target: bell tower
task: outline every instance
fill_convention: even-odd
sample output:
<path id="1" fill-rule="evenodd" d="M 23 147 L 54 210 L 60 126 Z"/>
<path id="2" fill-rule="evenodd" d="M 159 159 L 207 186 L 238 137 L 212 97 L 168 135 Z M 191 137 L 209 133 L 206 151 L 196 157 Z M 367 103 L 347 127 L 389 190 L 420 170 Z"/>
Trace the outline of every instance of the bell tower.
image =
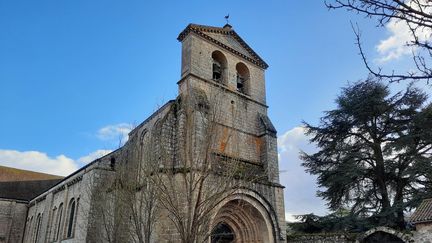
<path id="1" fill-rule="evenodd" d="M 183 79 L 189 75 L 208 80 L 213 81 L 224 86 L 230 90 L 250 99 L 265 105 L 265 85 L 264 74 L 265 70 L 268 66 L 242 39 L 233 29 L 231 25 L 227 24 L 223 28 L 191 24 L 178 36 L 178 40 L 182 42 L 182 54 L 181 77 Z"/>
<path id="2" fill-rule="evenodd" d="M 268 66 L 227 23 L 223 28 L 191 24 L 179 34 L 178 40 L 182 42 L 182 54 L 181 79 L 178 83 L 180 95 L 186 92 L 191 92 L 190 87 L 201 90 L 207 94 L 217 91 L 223 93 L 221 98 L 214 104 L 221 112 L 219 121 L 220 125 L 229 130 L 235 130 L 236 140 L 226 141 L 221 137 L 219 143 L 219 153 L 243 160 L 251 164 L 262 165 L 270 181 L 279 183 L 276 141 L 276 131 L 267 115 L 267 110 L 265 88 L 265 70 Z"/>
<path id="3" fill-rule="evenodd" d="M 276 130 L 267 115 L 265 84 L 265 70 L 269 67 L 233 29 L 231 25 L 227 24 L 222 27 L 218 27 L 190 24 L 179 34 L 178 39 L 182 44 L 181 77 L 178 83 L 180 96 L 195 92 L 204 93 L 207 98 L 210 107 L 215 107 L 221 111 L 217 117 L 218 133 L 214 148 L 214 154 L 234 159 L 242 162 L 259 173 L 264 174 L 267 182 L 262 184 L 256 184 L 251 190 L 256 191 L 271 204 L 269 210 L 274 213 L 273 219 L 269 211 L 269 216 L 273 221 L 274 242 L 282 242 L 285 232 L 285 224 L 283 194 L 283 186 L 279 184 L 279 177 Z M 218 92 L 217 101 L 208 97 Z"/>

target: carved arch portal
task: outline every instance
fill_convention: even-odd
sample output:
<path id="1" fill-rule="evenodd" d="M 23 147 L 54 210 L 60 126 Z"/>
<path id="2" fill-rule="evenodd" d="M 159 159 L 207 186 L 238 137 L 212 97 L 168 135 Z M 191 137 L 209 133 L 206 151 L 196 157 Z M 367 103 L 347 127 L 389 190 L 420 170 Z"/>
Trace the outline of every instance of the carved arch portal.
<path id="1" fill-rule="evenodd" d="M 211 239 L 211 243 L 238 243 L 242 242 L 259 243 L 263 243 L 274 242 L 273 223 L 269 213 L 263 205 L 257 200 L 248 196 L 239 194 L 227 199 L 218 209 L 212 224 Z"/>

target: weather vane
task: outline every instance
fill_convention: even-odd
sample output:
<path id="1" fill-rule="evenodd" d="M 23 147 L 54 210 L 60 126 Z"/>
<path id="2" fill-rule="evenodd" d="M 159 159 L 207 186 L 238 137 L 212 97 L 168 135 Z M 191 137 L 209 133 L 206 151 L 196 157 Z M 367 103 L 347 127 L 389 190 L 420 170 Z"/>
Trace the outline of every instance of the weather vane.
<path id="1" fill-rule="evenodd" d="M 229 14 L 224 17 L 226 21 L 226 24 L 229 24 Z"/>

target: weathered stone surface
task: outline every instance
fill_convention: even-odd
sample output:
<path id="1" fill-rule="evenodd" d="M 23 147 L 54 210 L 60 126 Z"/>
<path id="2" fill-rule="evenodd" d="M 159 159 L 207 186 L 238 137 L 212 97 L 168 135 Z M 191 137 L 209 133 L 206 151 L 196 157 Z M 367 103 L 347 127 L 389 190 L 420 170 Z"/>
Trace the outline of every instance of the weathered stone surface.
<path id="1" fill-rule="evenodd" d="M 332 242 L 337 243 L 361 243 L 384 242 L 401 242 L 405 243 L 422 242 L 430 242 L 430 231 L 422 233 L 419 230 L 410 232 L 403 232 L 387 227 L 380 226 L 380 227 L 373 228 L 365 232 L 361 233 L 326 233 L 304 234 L 297 234 L 287 236 L 287 243 L 328 243 Z"/>
<path id="2" fill-rule="evenodd" d="M 21 242 L 23 237 L 25 220 L 27 209 L 27 203 L 24 201 L 4 199 L 0 199 L 0 243 L 10 243 Z"/>
<path id="3" fill-rule="evenodd" d="M 432 223 L 428 222 L 430 223 L 419 224 L 416 224 L 416 231 L 413 232 L 413 236 L 414 242 L 431 243 L 432 243 Z"/>
<path id="4" fill-rule="evenodd" d="M 288 236 L 287 242 L 290 243 L 355 243 L 356 241 L 356 235 L 349 235 L 334 233 L 335 234 L 328 233 L 330 234 L 326 234 L 322 233 L 324 234 L 312 234 L 296 235 Z"/>

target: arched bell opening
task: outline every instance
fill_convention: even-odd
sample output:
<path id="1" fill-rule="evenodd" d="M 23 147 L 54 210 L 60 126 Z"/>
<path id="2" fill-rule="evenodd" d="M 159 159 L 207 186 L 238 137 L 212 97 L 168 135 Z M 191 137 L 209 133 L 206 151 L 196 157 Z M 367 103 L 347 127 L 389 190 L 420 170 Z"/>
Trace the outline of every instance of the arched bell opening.
<path id="1" fill-rule="evenodd" d="M 226 76 L 227 60 L 225 56 L 222 52 L 215 50 L 212 54 L 212 61 L 213 59 L 212 68 L 212 79 L 217 82 L 223 84 L 227 83 L 226 82 Z"/>
<path id="2" fill-rule="evenodd" d="M 238 64 L 237 62 L 236 68 L 237 76 L 236 74 L 237 91 L 245 94 L 249 94 L 249 90 L 250 74 L 249 70 L 245 64 L 241 62 L 239 62 Z"/>

